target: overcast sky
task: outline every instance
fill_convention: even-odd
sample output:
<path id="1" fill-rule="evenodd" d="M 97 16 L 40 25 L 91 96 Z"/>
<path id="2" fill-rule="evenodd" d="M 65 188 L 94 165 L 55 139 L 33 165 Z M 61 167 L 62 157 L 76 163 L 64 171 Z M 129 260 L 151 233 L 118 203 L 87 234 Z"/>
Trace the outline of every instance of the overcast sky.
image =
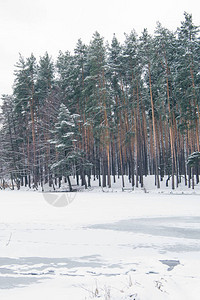
<path id="1" fill-rule="evenodd" d="M 0 52 L 0 94 L 8 94 L 12 93 L 13 76 L 14 66 L 18 60 L 20 52 L 24 57 L 28 57 L 32 53 L 37 57 L 42 56 L 47 51 L 53 58 L 57 57 L 59 50 L 66 51 L 66 50 L 73 51 L 79 38 L 81 38 L 85 43 L 89 43 L 93 34 L 96 30 L 110 42 L 114 32 L 119 40 L 123 42 L 124 32 L 128 33 L 134 28 L 139 35 L 146 27 L 152 34 L 158 20 L 162 25 L 172 30 L 176 29 L 184 19 L 183 12 L 192 13 L 195 25 L 200 25 L 200 0 L 169 0 L 165 1 L 157 0 L 98 0 L 26 0 L 0 0 L 0 39 L 1 43 Z"/>

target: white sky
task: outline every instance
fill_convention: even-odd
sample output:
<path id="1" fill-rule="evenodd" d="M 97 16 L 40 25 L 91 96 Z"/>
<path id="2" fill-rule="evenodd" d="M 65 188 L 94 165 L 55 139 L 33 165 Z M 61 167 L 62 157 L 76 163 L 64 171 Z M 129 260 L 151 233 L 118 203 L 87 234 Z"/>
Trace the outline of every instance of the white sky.
<path id="1" fill-rule="evenodd" d="M 184 19 L 183 12 L 192 13 L 194 25 L 200 25 L 200 0 L 169 0 L 165 1 L 159 0 L 97 0 L 11 0 L 0 0 L 0 39 L 1 43 L 0 52 L 0 94 L 12 93 L 13 76 L 14 66 L 18 60 L 20 52 L 24 57 L 28 57 L 32 53 L 37 57 L 42 56 L 47 51 L 53 58 L 57 57 L 59 50 L 66 51 L 66 50 L 73 51 L 79 38 L 81 38 L 85 43 L 89 43 L 93 33 L 97 30 L 104 38 L 110 42 L 114 32 L 121 42 L 124 38 L 124 32 L 128 33 L 134 28 L 139 35 L 146 27 L 152 34 L 158 20 L 162 25 L 172 30 L 176 29 Z"/>

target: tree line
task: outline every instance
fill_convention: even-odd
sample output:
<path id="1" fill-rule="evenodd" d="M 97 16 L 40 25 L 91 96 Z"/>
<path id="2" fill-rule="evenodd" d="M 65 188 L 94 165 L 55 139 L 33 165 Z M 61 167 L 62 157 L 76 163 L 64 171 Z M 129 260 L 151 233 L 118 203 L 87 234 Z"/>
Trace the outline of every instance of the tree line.
<path id="1" fill-rule="evenodd" d="M 94 33 L 88 46 L 79 39 L 73 54 L 60 52 L 55 62 L 47 52 L 37 61 L 33 53 L 28 59 L 20 55 L 19 60 L 15 67 L 15 77 L 12 95 L 3 95 L 0 120 L 0 176 L 3 181 L 9 178 L 12 186 L 44 187 L 44 183 L 54 187 L 60 186 L 62 180 L 68 183 L 72 191 L 70 176 L 76 177 L 77 185 L 90 186 L 93 179 L 98 180 L 100 186 L 111 187 L 111 182 L 116 180 L 116 176 L 120 176 L 124 188 L 124 177 L 128 176 L 132 186 L 143 186 L 143 176 L 155 175 L 155 183 L 158 187 L 166 174 L 173 190 L 183 180 L 189 187 L 194 185 L 194 177 L 199 182 L 198 163 L 192 164 L 187 160 L 191 155 L 200 151 L 199 142 L 200 63 L 200 45 L 199 28 L 193 24 L 192 15 L 184 12 L 184 20 L 174 33 L 158 23 L 153 36 L 145 29 L 139 37 L 134 30 L 127 34 L 123 43 L 119 42 L 115 34 L 110 44 L 97 32 Z"/>

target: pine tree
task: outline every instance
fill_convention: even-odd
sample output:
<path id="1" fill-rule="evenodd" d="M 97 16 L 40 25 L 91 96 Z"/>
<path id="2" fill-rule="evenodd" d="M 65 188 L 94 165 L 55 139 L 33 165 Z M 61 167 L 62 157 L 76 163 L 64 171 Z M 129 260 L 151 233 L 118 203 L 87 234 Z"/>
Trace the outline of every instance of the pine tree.
<path id="1" fill-rule="evenodd" d="M 13 189 L 15 183 L 19 189 L 19 181 L 23 173 L 24 166 L 25 162 L 22 155 L 21 155 L 19 138 L 18 133 L 16 130 L 16 121 L 15 117 L 13 101 L 13 97 L 8 95 L 3 95 L 2 98 L 3 104 L 1 108 L 2 111 L 1 116 L 1 124 L 2 126 L 0 132 L 0 143 L 1 147 L 0 151 L 1 165 L 1 177 L 5 179 L 9 175 L 12 185 Z"/>
<path id="2" fill-rule="evenodd" d="M 153 91 L 152 80 L 153 79 L 152 75 L 152 71 L 154 59 L 154 54 L 155 56 L 153 45 L 153 40 L 151 36 L 149 35 L 147 30 L 145 29 L 142 34 L 141 38 L 140 39 L 141 43 L 140 44 L 140 48 L 141 54 L 143 58 L 143 64 L 146 75 L 148 79 L 147 83 L 149 88 L 149 92 L 151 107 L 150 116 L 152 119 L 153 134 L 154 148 L 154 152 L 155 172 L 155 177 L 156 181 L 155 181 L 158 188 L 160 187 L 159 172 L 158 153 L 159 155 L 159 142 L 157 137 L 157 133 L 156 118 L 157 117 L 156 113 L 155 104 L 155 100 L 153 95 Z"/>
<path id="3" fill-rule="evenodd" d="M 103 39 L 98 32 L 95 32 L 89 46 L 88 51 L 88 57 L 87 62 L 89 71 L 89 75 L 85 78 L 86 92 L 88 99 L 86 111 L 88 117 L 88 121 L 91 127 L 89 139 L 92 140 L 91 133 L 94 137 L 97 147 L 97 151 L 99 159 L 101 162 L 101 167 L 103 178 L 103 187 L 107 186 L 106 185 L 106 175 L 107 177 L 107 184 L 109 188 L 111 185 L 110 170 L 111 172 L 110 149 L 110 138 L 109 117 L 109 113 L 108 113 L 110 105 L 107 90 L 105 69 L 106 65 L 106 55 L 105 48 L 103 43 Z M 92 149 L 89 146 L 89 152 L 90 154 Z M 100 177 L 100 167 L 99 169 L 99 179 Z"/>
<path id="4" fill-rule="evenodd" d="M 25 60 L 21 55 L 17 66 L 16 64 L 17 70 L 15 71 L 14 94 L 15 110 L 18 115 L 18 122 L 20 119 L 20 123 L 18 125 L 18 129 L 20 133 L 23 145 L 27 147 L 25 149 L 28 161 L 28 165 L 31 170 L 33 177 L 33 182 L 36 187 L 38 179 L 37 160 L 36 153 L 37 148 L 36 131 L 36 117 L 37 119 L 36 110 L 36 99 L 35 90 L 37 70 L 36 60 L 33 54 Z M 30 132 L 26 129 L 29 129 L 29 124 L 31 124 Z"/>
<path id="5" fill-rule="evenodd" d="M 182 112 L 182 117 L 184 121 L 185 127 L 188 133 L 189 145 L 189 151 L 192 152 L 195 150 L 199 150 L 199 107 L 198 103 L 199 99 L 199 51 L 200 45 L 198 37 L 199 28 L 193 24 L 192 19 L 192 15 L 184 13 L 185 21 L 181 23 L 181 27 L 178 30 L 178 50 L 177 65 L 178 71 L 177 80 L 176 84 L 177 84 L 178 95 Z"/>
<path id="6" fill-rule="evenodd" d="M 72 191 L 72 188 L 69 176 L 71 176 L 74 165 L 76 165 L 76 160 L 79 154 L 78 150 L 76 146 L 77 140 L 75 134 L 75 121 L 76 115 L 71 115 L 69 111 L 64 104 L 61 104 L 60 107 L 58 116 L 56 124 L 54 129 L 52 133 L 54 134 L 54 138 L 49 141 L 50 143 L 55 145 L 56 153 L 55 162 L 51 165 L 51 169 L 53 169 L 55 173 L 59 178 L 63 176 L 67 177 L 68 183 L 69 183 L 70 191 Z"/>
<path id="7" fill-rule="evenodd" d="M 54 108 L 59 106 L 58 98 L 56 96 L 55 73 L 55 68 L 51 57 L 49 57 L 47 51 L 44 56 L 40 58 L 38 66 L 36 85 L 35 89 L 37 108 L 37 130 L 39 151 L 38 155 L 39 171 L 41 184 L 43 187 L 43 183 L 47 183 L 51 176 L 49 167 L 51 158 L 54 154 L 53 150 L 48 142 L 51 136 L 52 123 L 54 125 L 58 109 L 57 110 Z"/>
<path id="8" fill-rule="evenodd" d="M 160 23 L 158 23 L 155 33 L 155 46 L 157 66 L 156 69 L 160 71 L 157 75 L 157 84 L 156 88 L 159 93 L 158 95 L 161 109 L 160 115 L 163 115 L 164 119 L 163 120 L 164 126 L 169 126 L 170 146 L 170 153 L 171 163 L 169 167 L 168 163 L 169 159 L 168 152 L 168 146 L 167 142 L 163 142 L 162 149 L 163 164 L 165 164 L 167 168 L 166 172 L 171 173 L 172 181 L 172 189 L 176 188 L 175 187 L 174 178 L 175 171 L 176 169 L 177 187 L 178 185 L 178 163 L 176 154 L 178 142 L 176 144 L 176 140 L 177 133 L 176 128 L 177 128 L 175 116 L 176 112 L 176 104 L 174 88 L 175 80 L 175 64 L 176 62 L 174 58 L 176 55 L 175 48 L 176 50 L 176 40 L 174 34 L 168 30 L 162 27 Z M 167 103 L 167 106 L 164 104 Z M 164 110 L 162 114 L 163 108 Z"/>

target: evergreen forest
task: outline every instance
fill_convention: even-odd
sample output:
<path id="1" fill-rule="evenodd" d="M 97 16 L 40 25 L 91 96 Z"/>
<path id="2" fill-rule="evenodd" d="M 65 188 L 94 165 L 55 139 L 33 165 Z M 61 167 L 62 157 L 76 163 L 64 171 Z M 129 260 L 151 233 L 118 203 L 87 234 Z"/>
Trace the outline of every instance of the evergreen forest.
<path id="1" fill-rule="evenodd" d="M 122 44 L 114 33 L 111 43 L 107 42 L 98 32 L 94 33 L 89 44 L 85 44 L 81 39 L 77 41 L 73 54 L 68 51 L 59 53 L 55 61 L 47 52 L 37 60 L 33 53 L 28 59 L 20 55 L 14 71 L 13 93 L 9 95 L 2 95 L 2 101 L 0 119 L 0 169 L 1 189 L 8 183 L 12 189 L 24 186 L 31 188 L 43 188 L 46 183 L 51 187 L 60 186 L 64 180 L 72 192 L 71 176 L 76 179 L 77 186 L 91 187 L 93 180 L 97 180 L 99 186 L 110 188 L 117 177 L 121 177 L 121 186 L 125 186 L 125 176 L 127 176 L 133 187 L 143 187 L 144 176 L 155 175 L 155 183 L 157 189 L 166 174 L 170 188 L 175 189 L 182 180 L 190 188 L 199 183 L 200 146 L 199 142 L 200 120 L 199 110 L 200 100 L 200 42 L 199 27 L 193 24 L 192 15 L 184 12 L 183 21 L 174 33 L 158 23 L 152 36 L 146 28 L 139 36 L 134 30 L 126 35 Z"/>

